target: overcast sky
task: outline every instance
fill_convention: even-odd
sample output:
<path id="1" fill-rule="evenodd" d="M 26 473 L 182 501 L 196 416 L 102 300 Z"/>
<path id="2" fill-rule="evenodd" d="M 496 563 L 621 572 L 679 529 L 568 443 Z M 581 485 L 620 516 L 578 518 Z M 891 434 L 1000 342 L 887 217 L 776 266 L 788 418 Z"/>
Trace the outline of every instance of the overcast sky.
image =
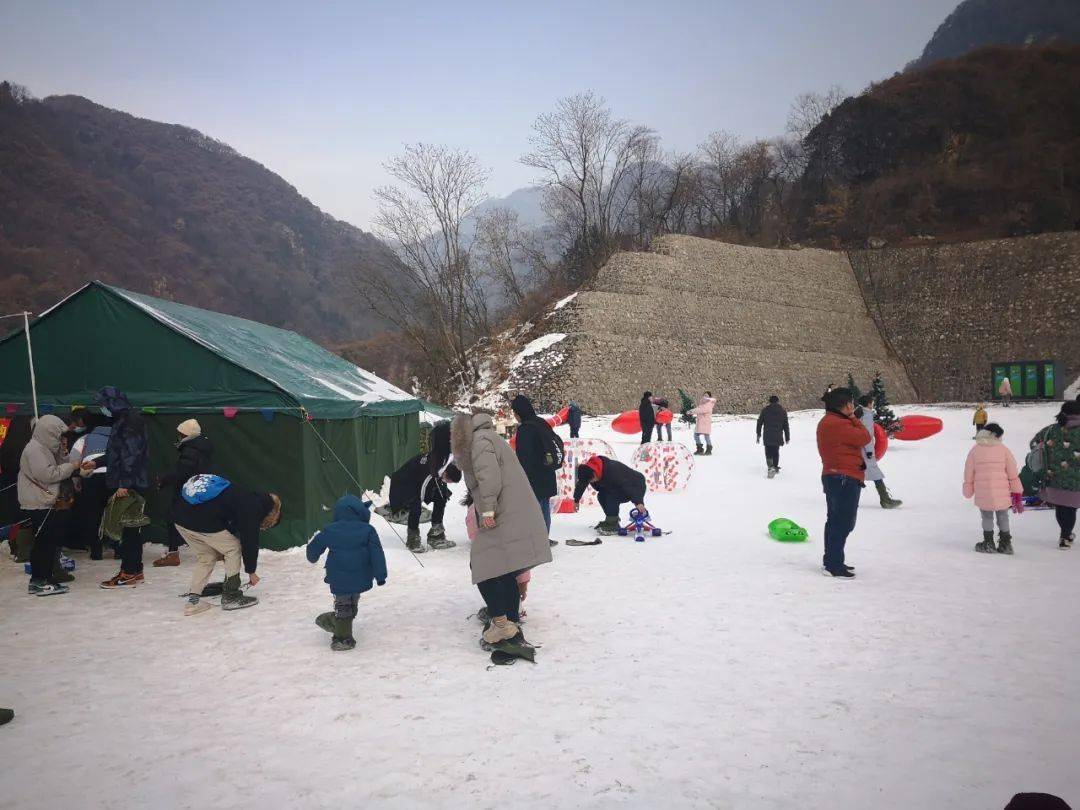
<path id="1" fill-rule="evenodd" d="M 590 89 L 603 95 L 618 116 L 656 128 L 668 149 L 690 150 L 714 129 L 727 129 L 747 139 L 782 134 L 793 96 L 839 83 L 850 93 L 889 76 L 915 57 L 958 0 L 581 0 L 577 3 L 548 0 L 370 2 L 181 1 L 0 0 L 0 76 L 25 85 L 36 95 L 73 94 L 147 118 L 194 127 L 268 166 L 327 212 L 367 229 L 374 211 L 372 188 L 387 180 L 380 164 L 407 142 L 430 141 L 472 150 L 492 171 L 488 192 L 497 197 L 530 183 L 533 173 L 516 161 L 527 148 L 531 122 L 559 97 Z"/>

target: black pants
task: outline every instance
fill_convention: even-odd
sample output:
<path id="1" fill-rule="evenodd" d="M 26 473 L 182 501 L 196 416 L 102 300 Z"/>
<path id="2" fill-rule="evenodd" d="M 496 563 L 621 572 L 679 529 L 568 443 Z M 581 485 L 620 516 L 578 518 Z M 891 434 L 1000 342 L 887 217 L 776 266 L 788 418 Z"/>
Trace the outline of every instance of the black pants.
<path id="1" fill-rule="evenodd" d="M 1066 537 L 1072 534 L 1076 524 L 1077 514 L 1077 507 L 1055 506 L 1055 515 L 1060 528 L 1062 537 Z"/>
<path id="2" fill-rule="evenodd" d="M 574 426 L 576 425 L 570 425 L 570 438 L 579 438 L 580 425 Z"/>
<path id="3" fill-rule="evenodd" d="M 121 548 L 121 572 L 128 574 L 138 574 L 143 572 L 143 542 L 141 528 L 125 528 L 122 533 Z"/>
<path id="4" fill-rule="evenodd" d="M 51 580 L 57 553 L 62 535 L 58 532 L 61 528 L 60 521 L 56 519 L 56 512 L 48 509 L 41 510 L 23 510 L 23 519 L 29 520 L 35 537 L 30 557 L 32 580 Z"/>
<path id="5" fill-rule="evenodd" d="M 641 444 L 645 444 L 650 442 L 652 437 L 652 433 L 654 425 L 652 424 L 647 424 L 642 426 L 642 435 Z"/>
<path id="6" fill-rule="evenodd" d="M 94 558 L 101 558 L 103 541 L 99 536 L 100 525 L 108 497 L 104 474 L 96 474 L 83 479 L 80 492 L 76 503 L 74 532 L 78 546 L 88 548 Z"/>
<path id="7" fill-rule="evenodd" d="M 406 504 L 390 504 L 391 511 L 397 512 L 407 508 L 408 512 L 407 528 L 409 533 L 418 533 L 423 505 L 419 497 Z M 442 524 L 444 516 L 446 502 L 436 497 L 432 503 L 431 524 Z"/>
<path id="8" fill-rule="evenodd" d="M 618 519 L 621 505 L 624 501 L 618 493 L 606 488 L 597 489 L 598 500 L 604 511 L 605 517 Z"/>
<path id="9" fill-rule="evenodd" d="M 667 440 L 672 441 L 671 428 L 671 423 L 663 424 L 658 424 L 655 425 L 656 441 L 662 441 L 665 428 L 666 426 L 667 434 Z"/>
<path id="10" fill-rule="evenodd" d="M 822 480 L 827 506 L 827 519 L 824 530 L 824 552 L 823 565 L 828 571 L 840 570 L 845 562 L 845 547 L 847 538 L 855 526 L 862 485 L 859 481 L 844 475 L 824 475 Z"/>
<path id="11" fill-rule="evenodd" d="M 779 469 L 779 458 L 780 446 L 766 444 L 764 447 L 765 455 L 768 467 Z"/>
<path id="12" fill-rule="evenodd" d="M 490 617 L 495 617 L 504 615 L 514 622 L 519 622 L 520 595 L 516 579 L 517 572 L 511 572 L 478 583 L 477 587 L 487 607 Z"/>

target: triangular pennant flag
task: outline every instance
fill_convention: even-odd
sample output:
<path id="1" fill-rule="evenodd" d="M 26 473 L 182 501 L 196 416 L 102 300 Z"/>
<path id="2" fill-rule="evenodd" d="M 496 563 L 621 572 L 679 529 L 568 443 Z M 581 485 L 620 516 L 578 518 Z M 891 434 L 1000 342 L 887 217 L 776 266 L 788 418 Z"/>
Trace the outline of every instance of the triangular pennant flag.
<path id="1" fill-rule="evenodd" d="M 228 419 L 232 419 L 236 416 L 238 412 L 238 408 L 234 407 L 223 407 L 223 415 Z"/>
<path id="2" fill-rule="evenodd" d="M 264 420 L 269 423 L 273 421 L 275 413 L 272 408 L 262 408 L 260 412 Z"/>
<path id="3" fill-rule="evenodd" d="M 16 404 L 8 404 L 6 407 L 6 412 L 11 415 L 16 414 L 18 409 Z"/>

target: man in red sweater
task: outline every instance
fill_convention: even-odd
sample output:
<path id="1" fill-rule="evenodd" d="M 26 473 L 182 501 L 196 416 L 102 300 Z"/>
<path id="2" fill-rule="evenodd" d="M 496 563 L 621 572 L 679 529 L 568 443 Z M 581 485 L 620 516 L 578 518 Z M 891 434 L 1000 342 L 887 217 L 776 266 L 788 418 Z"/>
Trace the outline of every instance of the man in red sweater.
<path id="1" fill-rule="evenodd" d="M 857 513 L 866 467 L 862 449 L 871 439 L 867 430 L 854 415 L 854 405 L 851 392 L 845 388 L 838 388 L 827 392 L 823 398 L 827 411 L 817 426 L 817 444 L 823 467 L 822 480 L 827 506 L 827 518 L 824 531 L 824 573 L 828 576 L 846 579 L 854 578 L 853 568 L 845 564 L 844 551 L 847 537 L 855 527 Z"/>

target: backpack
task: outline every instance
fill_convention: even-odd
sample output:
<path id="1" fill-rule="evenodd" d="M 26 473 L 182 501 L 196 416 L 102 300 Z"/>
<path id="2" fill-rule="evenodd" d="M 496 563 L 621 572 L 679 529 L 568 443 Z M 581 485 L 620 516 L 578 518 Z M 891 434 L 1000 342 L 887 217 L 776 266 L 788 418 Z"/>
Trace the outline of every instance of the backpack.
<path id="1" fill-rule="evenodd" d="M 540 431 L 541 441 L 543 448 L 543 463 L 545 468 L 559 470 L 564 464 L 564 446 L 561 439 L 545 421 Z"/>
<path id="2" fill-rule="evenodd" d="M 1051 426 L 1041 431 L 1032 439 L 1031 448 L 1025 458 L 1025 464 L 1030 471 L 1034 473 L 1039 473 L 1044 471 L 1046 466 L 1045 457 L 1044 444 L 1047 432 L 1053 427 Z"/>

